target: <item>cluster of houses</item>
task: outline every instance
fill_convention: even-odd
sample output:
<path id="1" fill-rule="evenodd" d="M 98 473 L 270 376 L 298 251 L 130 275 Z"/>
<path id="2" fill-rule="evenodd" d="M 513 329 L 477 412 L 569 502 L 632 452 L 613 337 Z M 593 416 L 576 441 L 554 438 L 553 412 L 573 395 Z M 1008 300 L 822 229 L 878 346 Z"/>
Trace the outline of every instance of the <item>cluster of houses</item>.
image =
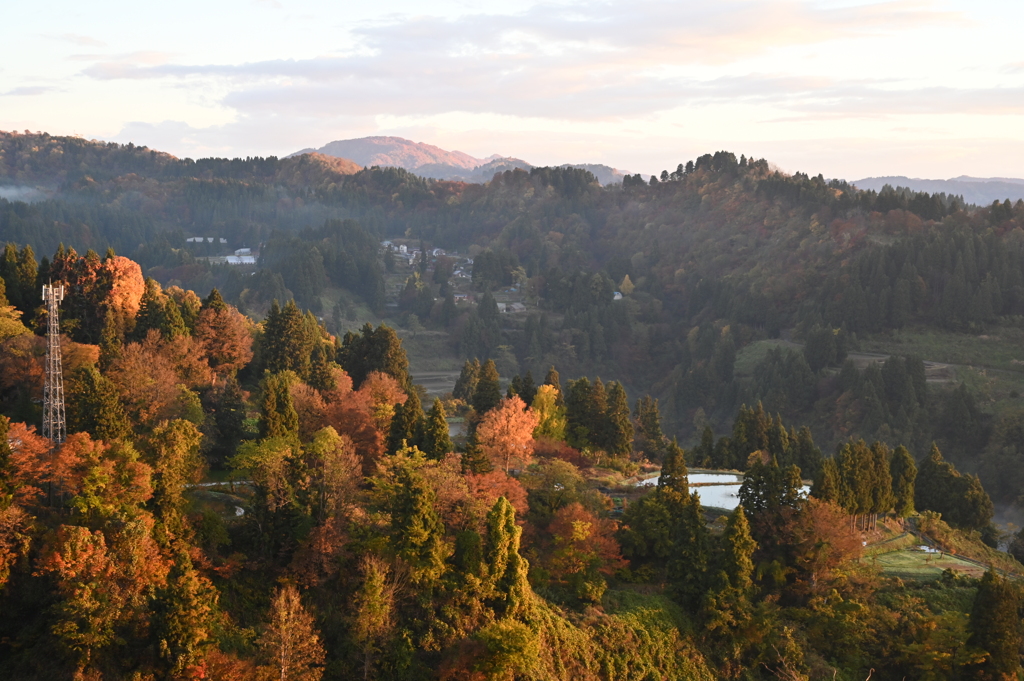
<path id="1" fill-rule="evenodd" d="M 253 266 L 257 264 L 258 250 L 246 247 L 234 250 L 233 255 L 221 256 L 213 256 L 199 259 L 204 259 L 214 264 L 241 265 L 248 265 Z M 186 243 L 218 243 L 222 245 L 227 244 L 226 238 L 210 237 L 187 237 Z"/>

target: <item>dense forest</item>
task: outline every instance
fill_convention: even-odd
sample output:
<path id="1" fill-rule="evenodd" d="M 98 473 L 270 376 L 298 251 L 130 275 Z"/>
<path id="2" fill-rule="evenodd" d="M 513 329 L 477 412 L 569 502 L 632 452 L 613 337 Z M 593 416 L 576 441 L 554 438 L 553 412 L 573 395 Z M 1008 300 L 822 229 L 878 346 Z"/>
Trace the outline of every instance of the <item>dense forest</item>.
<path id="1" fill-rule="evenodd" d="M 9 678 L 752 679 L 1016 679 L 1021 673 L 1024 535 L 998 518 L 1024 506 L 1024 405 L 1019 404 L 1017 359 L 954 361 L 962 338 L 980 345 L 1024 328 L 1024 203 L 966 207 L 959 198 L 893 189 L 865 193 L 841 181 L 775 171 L 767 162 L 718 151 L 653 177 L 602 188 L 585 169 L 547 168 L 499 173 L 486 185 L 431 181 L 394 168 L 363 168 L 329 157 L 182 160 L 143 148 L 40 135 L 0 133 L 0 185 L 32 190 L 33 201 L 0 203 L 0 516 L 0 664 Z M 60 312 L 68 437 L 56 447 L 40 436 L 47 317 L 38 295 L 43 282 L 65 287 Z M 418 328 L 444 339 L 444 353 L 464 366 L 452 391 L 428 398 L 406 354 Z M 691 468 L 739 471 L 736 509 L 707 506 Z M 918 556 L 929 566 L 961 561 L 934 579 L 891 567 L 892 555 Z M 220 264 L 216 259 L 240 247 L 259 253 L 251 268 Z M 418 248 L 407 262 L 384 239 Z M 501 313 L 510 296 L 523 301 L 521 313 Z"/>

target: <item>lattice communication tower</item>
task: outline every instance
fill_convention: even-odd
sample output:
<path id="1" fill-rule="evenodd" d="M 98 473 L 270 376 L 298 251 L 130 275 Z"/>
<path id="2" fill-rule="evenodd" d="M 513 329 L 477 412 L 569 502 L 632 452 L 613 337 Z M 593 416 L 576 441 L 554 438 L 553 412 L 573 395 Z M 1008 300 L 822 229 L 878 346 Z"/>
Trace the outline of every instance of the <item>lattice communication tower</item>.
<path id="1" fill-rule="evenodd" d="M 45 371 L 42 434 L 49 439 L 55 448 L 66 440 L 66 426 L 59 327 L 58 309 L 64 295 L 64 286 L 43 285 L 42 295 L 47 307 L 47 347 L 45 359 Z"/>

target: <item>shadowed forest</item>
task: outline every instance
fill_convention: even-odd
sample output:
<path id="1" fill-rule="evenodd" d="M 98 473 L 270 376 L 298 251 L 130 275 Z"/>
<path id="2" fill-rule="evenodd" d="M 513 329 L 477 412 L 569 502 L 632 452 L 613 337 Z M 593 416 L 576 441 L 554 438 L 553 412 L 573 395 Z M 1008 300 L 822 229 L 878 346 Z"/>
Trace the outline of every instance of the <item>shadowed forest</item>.
<path id="1" fill-rule="evenodd" d="M 1021 672 L 1024 477 L 1024 202 L 969 206 L 959 198 L 891 188 L 865 192 L 839 180 L 777 172 L 765 161 L 718 151 L 654 176 L 603 187 L 582 168 L 500 172 L 487 184 L 444 182 L 314 154 L 284 159 L 178 159 L 149 149 L 42 135 L 0 133 L 0 184 L 33 199 L 0 203 L 0 523 L 0 668 L 12 679 L 1019 679 Z M 68 439 L 56 446 L 41 436 L 47 316 L 38 292 L 46 282 L 65 287 L 60 312 Z M 705 471 L 736 471 L 734 508 L 716 508 L 701 502 Z M 427 392 L 416 374 L 451 368 L 455 385 Z M 241 252 L 256 254 L 250 265 L 226 260 Z"/>

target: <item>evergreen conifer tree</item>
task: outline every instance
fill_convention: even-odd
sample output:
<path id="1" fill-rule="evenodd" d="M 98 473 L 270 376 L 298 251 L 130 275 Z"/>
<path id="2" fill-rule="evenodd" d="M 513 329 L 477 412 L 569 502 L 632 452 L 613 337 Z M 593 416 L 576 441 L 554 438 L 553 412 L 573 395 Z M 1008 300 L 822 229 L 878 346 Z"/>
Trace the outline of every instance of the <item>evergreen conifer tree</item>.
<path id="1" fill-rule="evenodd" d="M 564 398 L 559 373 L 553 365 L 549 369 L 545 377 L 544 382 L 545 385 L 549 385 L 555 388 L 557 392 L 557 402 L 558 406 L 564 406 Z"/>
<path id="2" fill-rule="evenodd" d="M 453 389 L 453 397 L 460 399 L 471 405 L 479 378 L 481 368 L 478 358 L 471 361 L 467 359 L 464 364 Z"/>
<path id="3" fill-rule="evenodd" d="M 495 503 L 487 517 L 487 537 L 485 549 L 485 560 L 487 564 L 491 587 L 495 595 L 495 610 L 504 617 L 520 617 L 528 611 L 532 594 L 527 577 L 529 564 L 519 553 L 522 529 L 515 523 L 515 512 L 508 500 L 503 495 Z"/>
<path id="4" fill-rule="evenodd" d="M 260 435 L 262 439 L 288 436 L 298 432 L 298 415 L 294 408 L 289 388 L 292 379 L 285 373 L 277 374 L 268 374 L 261 382 L 262 395 L 260 405 Z"/>
<path id="5" fill-rule="evenodd" d="M 217 288 L 213 288 L 208 296 L 202 302 L 202 309 L 224 310 L 228 307 L 221 294 Z"/>
<path id="6" fill-rule="evenodd" d="M 69 430 L 73 432 L 86 431 L 96 439 L 108 442 L 129 437 L 132 432 L 130 423 L 119 397 L 116 386 L 93 366 L 87 365 L 77 370 L 68 386 L 73 389 L 74 397 L 68 408 Z"/>
<path id="7" fill-rule="evenodd" d="M 969 623 L 970 635 L 968 643 L 988 653 L 988 657 L 980 664 L 969 670 L 969 678 L 997 681 L 1012 681 L 1019 678 L 1021 671 L 1021 623 L 1018 612 L 1019 602 L 1019 592 L 1016 587 L 990 569 L 980 581 L 973 605 Z"/>
<path id="8" fill-rule="evenodd" d="M 168 340 L 178 337 L 188 335 L 188 330 L 179 307 L 173 298 L 168 297 L 164 306 L 164 315 L 163 322 L 160 328 L 163 337 Z"/>
<path id="9" fill-rule="evenodd" d="M 439 460 L 453 450 L 444 408 L 440 400 L 435 398 L 423 429 L 422 448 L 428 458 Z"/>
<path id="10" fill-rule="evenodd" d="M 121 314 L 112 307 L 108 307 L 105 314 L 104 325 L 101 332 L 99 347 L 100 347 L 99 365 L 101 370 L 107 370 L 120 355 L 123 348 L 124 336 L 123 322 Z"/>
<path id="11" fill-rule="evenodd" d="M 308 384 L 323 393 L 332 391 L 337 388 L 337 383 L 332 369 L 337 366 L 329 359 L 332 353 L 325 342 L 319 340 L 315 343 L 311 357 Z"/>
<path id="12" fill-rule="evenodd" d="M 411 580 L 420 587 L 436 582 L 443 574 L 448 553 L 444 537 L 444 525 L 435 507 L 435 493 L 423 478 L 410 465 L 404 465 L 399 470 L 397 477 L 397 491 L 391 510 L 391 538 L 397 553 L 409 567 Z"/>
<path id="13" fill-rule="evenodd" d="M 494 469 L 489 457 L 484 453 L 483 449 L 479 444 L 475 431 L 470 433 L 466 446 L 466 449 L 462 456 L 462 469 L 464 473 L 482 474 L 490 472 Z"/>
<path id="14" fill-rule="evenodd" d="M 149 330 L 153 329 L 162 331 L 166 325 L 164 297 L 158 283 L 150 278 L 145 281 L 146 288 L 141 298 L 132 335 L 134 340 L 141 340 L 145 338 Z"/>
<path id="15" fill-rule="evenodd" d="M 894 508 L 895 515 L 900 518 L 905 518 L 914 512 L 915 483 L 917 475 L 917 468 L 913 458 L 905 447 L 899 446 L 893 451 L 890 464 L 890 473 L 892 481 L 892 491 L 895 499 Z"/>
<path id="16" fill-rule="evenodd" d="M 502 397 L 500 390 L 500 379 L 494 360 L 488 359 L 481 368 L 480 376 L 473 394 L 473 408 L 481 418 L 485 413 L 498 405 Z"/>
<path id="17" fill-rule="evenodd" d="M 419 446 L 422 442 L 422 437 L 425 419 L 417 390 L 413 390 L 408 393 L 406 403 L 395 406 L 395 413 L 388 436 L 387 447 L 389 453 L 394 453 L 407 446 Z"/>
<path id="18" fill-rule="evenodd" d="M 636 424 L 637 450 L 645 453 L 650 460 L 657 461 L 663 457 L 665 449 L 665 439 L 661 427 L 658 400 L 648 395 L 636 400 L 634 415 Z M 707 451 L 709 457 L 711 452 Z"/>
<path id="19" fill-rule="evenodd" d="M 634 433 L 626 392 L 620 382 L 611 382 L 609 386 L 607 397 L 607 413 L 609 437 L 607 444 L 609 453 L 615 456 L 628 456 L 631 452 Z"/>

